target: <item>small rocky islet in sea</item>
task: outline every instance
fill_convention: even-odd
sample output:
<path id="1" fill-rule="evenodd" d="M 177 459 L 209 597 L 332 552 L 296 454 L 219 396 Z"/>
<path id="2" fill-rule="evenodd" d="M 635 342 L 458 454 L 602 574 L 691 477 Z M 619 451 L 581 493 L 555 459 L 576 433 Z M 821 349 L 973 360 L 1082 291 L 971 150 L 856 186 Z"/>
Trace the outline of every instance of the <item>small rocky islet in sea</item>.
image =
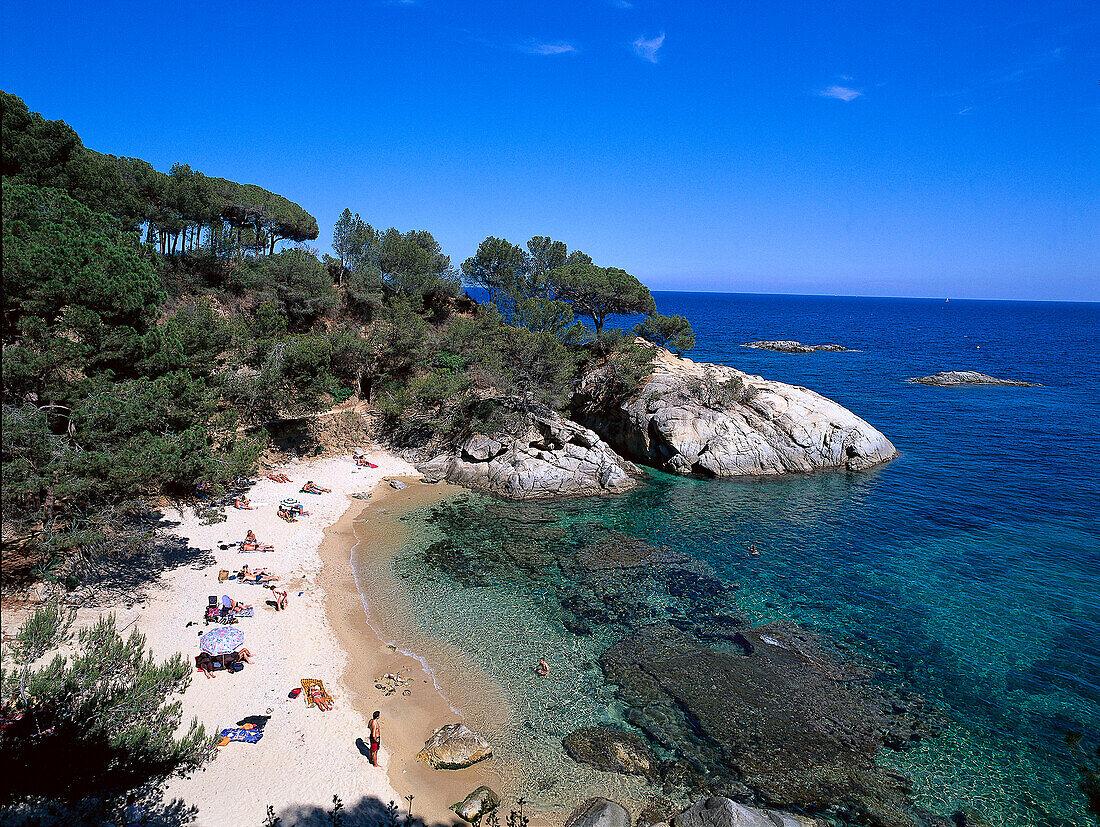
<path id="1" fill-rule="evenodd" d="M 1039 383 L 999 378 L 974 371 L 943 371 L 932 375 L 907 379 L 911 383 L 942 387 L 969 386 L 1003 386 L 1026 387 L 1043 387 Z"/>
<path id="2" fill-rule="evenodd" d="M 795 354 L 803 354 L 817 352 L 852 352 L 850 348 L 837 344 L 830 344 L 808 345 L 792 340 L 765 340 L 745 343 L 740 346 L 752 349 L 768 350 L 775 352 Z"/>

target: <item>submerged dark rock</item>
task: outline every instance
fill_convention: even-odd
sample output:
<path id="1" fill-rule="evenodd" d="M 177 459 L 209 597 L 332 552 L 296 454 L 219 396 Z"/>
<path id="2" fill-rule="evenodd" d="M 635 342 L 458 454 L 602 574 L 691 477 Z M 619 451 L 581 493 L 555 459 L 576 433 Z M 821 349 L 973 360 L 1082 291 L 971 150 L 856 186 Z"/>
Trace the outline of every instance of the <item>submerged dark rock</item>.
<path id="1" fill-rule="evenodd" d="M 910 809 L 908 780 L 877 765 L 873 757 L 888 742 L 901 746 L 922 735 L 922 726 L 909 711 L 896 711 L 890 695 L 872 683 L 870 671 L 838 660 L 811 634 L 782 623 L 744 630 L 740 653 L 711 649 L 667 624 L 654 624 L 616 643 L 600 659 L 606 678 L 619 687 L 620 697 L 631 707 L 630 722 L 701 770 L 687 785 L 706 788 L 727 779 L 753 791 L 753 804 L 840 813 L 863 822 L 888 827 L 914 827 L 920 823 Z"/>
<path id="2" fill-rule="evenodd" d="M 604 771 L 653 777 L 656 765 L 656 761 L 645 740 L 636 735 L 607 727 L 597 726 L 578 729 L 563 738 L 563 746 L 567 754 L 575 761 L 588 764 Z"/>

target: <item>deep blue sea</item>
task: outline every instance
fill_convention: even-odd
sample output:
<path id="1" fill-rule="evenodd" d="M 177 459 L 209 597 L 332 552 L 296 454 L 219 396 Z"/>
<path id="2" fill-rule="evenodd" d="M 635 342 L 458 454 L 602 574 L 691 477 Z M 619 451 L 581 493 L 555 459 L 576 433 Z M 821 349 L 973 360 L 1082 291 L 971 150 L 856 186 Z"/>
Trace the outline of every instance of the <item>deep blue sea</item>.
<path id="1" fill-rule="evenodd" d="M 739 586 L 737 612 L 754 622 L 785 618 L 824 632 L 852 651 L 886 664 L 888 680 L 930 697 L 944 709 L 949 723 L 943 735 L 908 752 L 884 754 L 882 759 L 913 777 L 917 802 L 940 813 L 971 805 L 996 825 L 1091 825 L 1076 770 L 1100 739 L 1100 483 L 1096 469 L 1100 435 L 1100 304 L 1079 304 L 674 293 L 655 293 L 659 312 L 688 316 L 696 332 L 695 360 L 728 364 L 754 374 L 811 388 L 841 403 L 883 431 L 901 452 L 896 460 L 863 474 L 829 473 L 750 481 L 687 479 L 654 473 L 646 488 L 624 497 L 562 507 L 563 520 L 593 520 L 688 553 Z M 540 607 L 540 591 L 510 582 L 464 590 L 440 576 L 424 582 L 419 617 L 427 630 L 449 639 L 514 690 L 533 743 L 552 743 L 565 710 L 570 721 L 615 720 L 620 711 L 591 664 L 606 640 L 572 640 Z M 574 662 L 580 679 L 562 679 L 532 701 L 527 681 L 513 681 L 514 663 L 531 658 L 536 639 L 540 650 Z M 1041 383 L 1043 387 L 927 387 L 904 380 L 952 368 Z M 808 344 L 838 343 L 857 350 L 794 355 L 742 348 L 743 342 L 792 338 Z M 454 596 L 461 592 L 469 611 L 455 611 Z M 750 542 L 763 552 L 753 558 L 744 552 Z M 447 591 L 447 612 L 435 611 Z"/>

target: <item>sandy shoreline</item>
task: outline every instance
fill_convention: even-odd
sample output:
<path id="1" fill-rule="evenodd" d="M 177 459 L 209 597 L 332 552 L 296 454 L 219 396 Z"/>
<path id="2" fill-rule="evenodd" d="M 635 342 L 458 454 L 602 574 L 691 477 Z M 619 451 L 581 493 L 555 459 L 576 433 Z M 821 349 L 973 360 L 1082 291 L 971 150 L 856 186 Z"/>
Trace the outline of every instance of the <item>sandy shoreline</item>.
<path id="1" fill-rule="evenodd" d="M 401 597 L 401 582 L 381 574 L 404 541 L 405 531 L 399 516 L 463 490 L 449 485 L 428 485 L 412 482 L 401 492 L 382 485 L 364 509 L 352 509 L 330 530 L 320 551 L 324 567 L 321 581 L 327 596 L 327 613 L 341 648 L 350 654 L 342 678 L 354 707 L 365 720 L 376 710 L 382 712 L 385 763 L 391 782 L 404 800 L 411 793 L 413 814 L 432 823 L 459 823 L 447 808 L 484 783 L 499 791 L 499 776 L 494 770 L 494 759 L 463 770 L 440 772 L 414 759 L 430 734 L 441 725 L 464 720 L 460 711 L 471 704 L 507 715 L 505 696 L 473 665 L 441 675 L 430 670 L 430 664 L 440 662 L 433 652 L 440 644 L 419 636 L 400 621 L 408 614 Z M 403 675 L 410 682 L 389 697 L 376 687 L 376 679 L 386 673 Z M 359 569 L 368 568 L 376 574 L 356 585 L 351 557 Z M 456 654 L 451 652 L 448 662 L 453 663 Z"/>
<path id="2" fill-rule="evenodd" d="M 181 697 L 183 729 L 194 716 L 213 735 L 248 718 L 263 721 L 263 737 L 255 744 L 231 742 L 193 776 L 169 779 L 159 801 L 147 800 L 147 815 L 175 805 L 193 813 L 195 827 L 263 824 L 269 805 L 286 826 L 327 824 L 334 794 L 342 798 L 346 826 L 376 823 L 389 801 L 413 815 L 433 826 L 463 824 L 448 808 L 484 783 L 501 793 L 507 759 L 499 755 L 462 771 L 435 770 L 414 758 L 433 731 L 468 715 L 491 729 L 515 715 L 503 690 L 465 655 L 414 628 L 407 586 L 393 574 L 391 562 L 406 541 L 404 514 L 465 490 L 448 484 L 424 485 L 412 465 L 378 448 L 366 452 L 377 469 L 358 468 L 349 456 L 288 462 L 264 473 L 284 473 L 294 482 L 282 485 L 262 476 L 248 491 L 254 510 L 225 509 L 225 521 L 205 526 L 190 508 L 165 510 L 161 529 L 186 541 L 195 559 L 189 564 L 163 572 L 127 605 L 81 608 L 77 615 L 77 628 L 93 624 L 102 614 L 114 612 L 119 629 L 137 628 L 158 660 L 180 652 L 193 663 L 200 634 L 217 627 L 202 622 L 208 596 L 226 596 L 254 606 L 254 615 L 236 623 L 255 662 L 236 675 L 218 671 L 212 679 L 197 671 Z M 272 592 L 262 586 L 217 578 L 219 570 L 237 571 L 245 564 L 270 570 L 289 593 L 288 609 L 276 612 Z M 305 678 L 321 678 L 335 701 L 334 710 L 324 713 L 288 695 Z M 378 709 L 383 725 L 380 767 L 372 767 L 366 756 L 367 720 Z M 288 524 L 275 514 L 280 499 L 296 497 L 312 514 Z M 236 544 L 250 530 L 276 550 L 241 554 Z M 386 673 L 402 675 L 409 682 L 389 696 L 375 684 Z M 332 491 L 319 496 L 298 492 L 307 479 Z M 26 615 L 5 617 L 5 632 L 11 632 Z M 401 478 L 408 486 L 398 491 L 384 482 Z M 555 820 L 532 813 L 535 826 Z"/>
<path id="3" fill-rule="evenodd" d="M 76 627 L 93 624 L 103 614 L 113 612 L 125 635 L 133 627 L 146 636 L 149 649 L 158 660 L 180 653 L 193 663 L 201 633 L 213 628 L 202 621 L 208 596 L 226 596 L 254 606 L 254 616 L 240 618 L 236 625 L 255 661 L 237 675 L 218 670 L 212 679 L 197 671 L 181 697 L 183 729 L 194 716 L 213 734 L 250 717 L 263 723 L 263 737 L 255 744 L 231 742 L 194 775 L 168 780 L 161 801 L 146 800 L 147 816 L 174 802 L 192 814 L 196 827 L 263 824 L 269 805 L 285 826 L 327 824 L 334 794 L 343 800 L 346 826 L 374 823 L 391 800 L 407 812 L 409 792 L 414 795 L 413 812 L 438 824 L 457 821 L 447 808 L 483 782 L 477 768 L 449 775 L 415 762 L 415 754 L 433 729 L 459 719 L 435 689 L 418 661 L 387 647 L 369 627 L 349 563 L 350 550 L 357 542 L 353 526 L 361 512 L 373 513 L 393 495 L 393 505 L 426 503 L 447 493 L 444 486 L 422 485 L 412 465 L 378 448 L 366 452 L 377 469 L 358 468 L 349 456 L 284 463 L 270 472 L 283 472 L 294 482 L 282 485 L 262 476 L 248 492 L 255 510 L 225 509 L 226 521 L 204 526 L 190 509 L 166 509 L 161 529 L 186 541 L 196 558 L 189 564 L 160 573 L 131 604 L 79 609 Z M 219 570 L 237 571 L 245 564 L 270 569 L 290 595 L 288 609 L 276 612 L 271 590 L 236 580 L 218 581 Z M 336 706 L 326 713 L 288 696 L 305 678 L 322 679 Z M 379 699 L 373 678 L 399 669 L 415 679 L 411 694 Z M 384 726 L 380 767 L 372 767 L 366 756 L 367 714 L 382 709 Z M 312 514 L 289 524 L 276 516 L 278 502 L 287 496 L 297 498 Z M 275 551 L 241 553 L 235 544 L 250 529 Z M 332 491 L 319 496 L 298 492 L 307 479 Z M 5 632 L 12 632 L 26 614 L 14 612 L 4 620 Z M 399 493 L 382 481 L 402 477 L 410 486 Z M 395 516 L 390 538 L 401 541 Z M 371 499 L 357 500 L 350 494 L 372 492 Z M 362 548 L 394 553 L 371 542 Z"/>

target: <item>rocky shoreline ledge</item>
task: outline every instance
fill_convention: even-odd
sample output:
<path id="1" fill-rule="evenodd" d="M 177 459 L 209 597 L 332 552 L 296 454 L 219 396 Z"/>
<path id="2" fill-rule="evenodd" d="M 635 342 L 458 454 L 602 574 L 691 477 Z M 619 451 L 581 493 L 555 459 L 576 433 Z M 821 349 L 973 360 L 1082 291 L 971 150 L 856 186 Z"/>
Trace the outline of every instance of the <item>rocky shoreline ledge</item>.
<path id="1" fill-rule="evenodd" d="M 520 427 L 491 434 L 476 434 L 416 465 L 426 477 L 517 500 L 622 493 L 638 485 L 639 470 L 634 462 L 678 474 L 716 477 L 767 476 L 831 469 L 861 471 L 894 458 L 898 452 L 885 435 L 841 405 L 811 390 L 754 376 L 728 366 L 696 362 L 656 347 L 651 372 L 625 400 L 608 392 L 615 364 L 603 364 L 584 374 L 571 404 L 576 422 L 548 408 L 516 399 L 495 400 L 521 419 Z"/>

